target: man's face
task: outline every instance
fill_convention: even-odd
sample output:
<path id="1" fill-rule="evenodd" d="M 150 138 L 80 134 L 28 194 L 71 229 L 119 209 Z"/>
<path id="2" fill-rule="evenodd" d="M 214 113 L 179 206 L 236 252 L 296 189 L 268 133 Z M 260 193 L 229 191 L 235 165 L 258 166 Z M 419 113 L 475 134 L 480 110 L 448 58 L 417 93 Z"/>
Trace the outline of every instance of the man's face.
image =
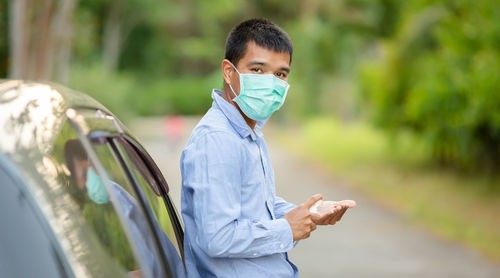
<path id="1" fill-rule="evenodd" d="M 89 166 L 90 168 L 90 162 L 87 160 L 79 160 L 73 157 L 74 173 L 71 174 L 75 174 L 74 178 L 77 185 L 81 190 L 86 191 L 86 186 L 87 172 Z"/>
<path id="2" fill-rule="evenodd" d="M 288 75 L 290 72 L 290 55 L 286 52 L 278 52 L 259 46 L 255 42 L 251 41 L 247 44 L 247 49 L 245 54 L 238 62 L 235 66 L 240 73 L 267 74 L 273 74 L 277 77 L 285 81 L 288 81 Z M 236 92 L 239 93 L 239 76 L 229 64 L 227 66 L 223 66 L 225 80 L 230 83 Z"/>

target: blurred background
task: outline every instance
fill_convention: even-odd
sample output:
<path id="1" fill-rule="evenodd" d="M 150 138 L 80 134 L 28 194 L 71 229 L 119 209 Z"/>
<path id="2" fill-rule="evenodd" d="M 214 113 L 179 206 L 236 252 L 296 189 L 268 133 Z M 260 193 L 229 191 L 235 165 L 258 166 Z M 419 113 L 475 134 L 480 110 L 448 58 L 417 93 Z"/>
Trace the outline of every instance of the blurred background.
<path id="1" fill-rule="evenodd" d="M 270 122 L 269 141 L 300 161 L 312 165 L 337 183 L 354 190 L 383 207 L 397 213 L 409 225 L 415 225 L 445 241 L 453 242 L 477 252 L 489 262 L 500 262 L 500 174 L 500 2 L 496 0 L 455 0 L 443 1 L 421 0 L 311 0 L 305 1 L 179 0 L 0 0 L 0 78 L 7 78 L 55 81 L 91 95 L 106 106 L 124 122 L 136 127 L 138 121 L 176 115 L 186 119 L 198 119 L 211 105 L 210 89 L 223 87 L 220 69 L 226 36 L 234 25 L 248 18 L 265 17 L 275 22 L 288 32 L 295 46 L 290 79 L 291 88 L 286 103 Z M 174 129 L 183 121 L 174 117 Z M 177 143 L 182 149 L 185 139 Z"/>

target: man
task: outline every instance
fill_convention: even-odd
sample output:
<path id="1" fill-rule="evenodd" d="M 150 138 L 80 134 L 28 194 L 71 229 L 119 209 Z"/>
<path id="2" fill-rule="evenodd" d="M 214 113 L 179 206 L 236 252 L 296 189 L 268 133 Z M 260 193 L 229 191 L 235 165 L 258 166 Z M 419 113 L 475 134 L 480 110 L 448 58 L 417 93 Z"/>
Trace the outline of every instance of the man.
<path id="1" fill-rule="evenodd" d="M 298 268 L 289 260 L 286 252 L 292 249 L 297 241 L 308 237 L 318 224 L 322 225 L 335 224 L 348 207 L 354 207 L 354 202 L 330 202 L 316 209 L 319 213 L 311 213 L 310 208 L 323 197 L 317 193 L 301 205 L 296 206 L 275 195 L 274 174 L 261 129 L 273 112 L 280 108 L 284 101 L 289 87 L 287 82 L 293 50 L 291 40 L 283 30 L 273 23 L 264 19 L 252 19 L 241 23 L 232 30 L 227 38 L 225 58 L 222 62 L 223 91 L 212 90 L 213 105 L 196 127 L 181 157 L 182 189 L 181 199 L 182 215 L 185 225 L 185 256 L 189 277 L 298 277 Z"/>

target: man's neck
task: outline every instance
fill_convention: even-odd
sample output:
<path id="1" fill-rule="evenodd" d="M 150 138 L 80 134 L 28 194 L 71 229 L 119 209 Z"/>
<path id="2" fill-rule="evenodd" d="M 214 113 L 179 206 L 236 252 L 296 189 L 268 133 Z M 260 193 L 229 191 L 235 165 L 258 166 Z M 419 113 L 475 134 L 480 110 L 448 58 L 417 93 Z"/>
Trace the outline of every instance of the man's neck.
<path id="1" fill-rule="evenodd" d="M 232 99 L 234 96 L 234 94 L 230 90 L 226 84 L 223 89 L 222 96 L 225 100 L 234 106 L 235 106 L 246 122 L 253 131 L 256 125 L 257 121 L 254 120 L 249 118 L 243 113 L 239 107 Z"/>

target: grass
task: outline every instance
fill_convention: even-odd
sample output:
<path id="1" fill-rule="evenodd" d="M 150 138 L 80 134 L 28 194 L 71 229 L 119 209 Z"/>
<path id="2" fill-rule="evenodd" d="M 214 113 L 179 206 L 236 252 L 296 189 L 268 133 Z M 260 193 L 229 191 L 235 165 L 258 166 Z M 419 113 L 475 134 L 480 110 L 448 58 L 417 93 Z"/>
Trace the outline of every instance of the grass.
<path id="1" fill-rule="evenodd" d="M 383 132 L 363 123 L 356 123 L 345 125 L 331 118 L 319 118 L 310 120 L 301 128 L 301 132 L 284 128 L 277 133 L 288 148 L 307 159 L 321 162 L 336 176 L 387 206 L 400 212 L 410 222 L 424 227 L 441 237 L 461 243 L 478 250 L 488 258 L 494 261 L 500 261 L 500 222 L 498 218 L 500 211 L 500 178 L 466 174 L 450 169 L 444 169 L 433 164 L 430 150 L 416 137 L 408 133 L 395 134 L 389 137 Z"/>

